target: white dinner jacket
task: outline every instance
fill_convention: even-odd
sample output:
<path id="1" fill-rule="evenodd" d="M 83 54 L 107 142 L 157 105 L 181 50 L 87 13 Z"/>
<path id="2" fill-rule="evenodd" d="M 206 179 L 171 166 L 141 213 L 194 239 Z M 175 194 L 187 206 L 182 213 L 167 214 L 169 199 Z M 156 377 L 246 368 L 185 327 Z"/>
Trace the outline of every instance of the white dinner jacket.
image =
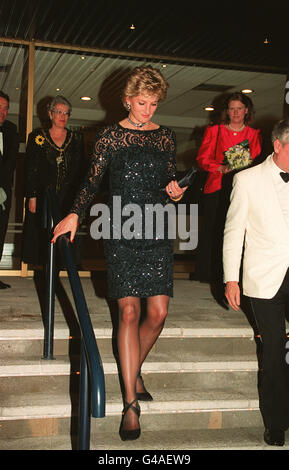
<path id="1" fill-rule="evenodd" d="M 252 297 L 270 299 L 276 294 L 283 280 L 289 265 L 289 230 L 281 210 L 273 182 L 271 168 L 273 153 L 262 163 L 256 166 L 242 171 L 236 174 L 233 181 L 233 187 L 231 197 L 231 203 L 228 211 L 224 233 L 223 256 L 224 282 L 233 281 L 239 281 L 242 252 L 244 246 L 243 271 L 243 294 Z"/>

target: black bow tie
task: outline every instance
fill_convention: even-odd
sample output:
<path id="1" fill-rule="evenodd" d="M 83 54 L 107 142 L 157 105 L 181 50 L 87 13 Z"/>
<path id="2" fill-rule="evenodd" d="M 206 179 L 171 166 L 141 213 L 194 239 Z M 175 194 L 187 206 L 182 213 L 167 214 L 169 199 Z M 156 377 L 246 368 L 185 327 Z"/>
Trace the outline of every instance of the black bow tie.
<path id="1" fill-rule="evenodd" d="M 287 183 L 289 180 L 289 173 L 284 172 L 280 172 L 280 175 L 281 177 L 284 181 L 285 182 Z"/>

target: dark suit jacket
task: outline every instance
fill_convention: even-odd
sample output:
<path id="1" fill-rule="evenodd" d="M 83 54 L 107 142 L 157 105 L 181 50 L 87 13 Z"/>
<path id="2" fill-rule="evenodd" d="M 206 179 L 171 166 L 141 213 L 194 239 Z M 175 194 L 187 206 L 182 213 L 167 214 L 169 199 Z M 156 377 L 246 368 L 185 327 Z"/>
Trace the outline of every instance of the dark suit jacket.
<path id="1" fill-rule="evenodd" d="M 1 127 L 3 134 L 3 154 L 0 158 L 0 186 L 6 191 L 7 199 L 5 202 L 5 209 L 4 211 L 0 205 L 0 260 L 1 260 L 5 237 L 8 225 L 9 214 L 11 205 L 11 197 L 14 173 L 19 144 L 16 125 L 9 121 L 5 121 Z"/>
<path id="2" fill-rule="evenodd" d="M 13 182 L 14 172 L 16 165 L 16 160 L 18 153 L 19 141 L 18 139 L 17 128 L 15 124 L 7 120 L 3 124 L 1 128 L 3 133 L 3 155 L 0 159 L 0 187 L 3 187 L 7 195 L 7 199 L 10 199 Z"/>

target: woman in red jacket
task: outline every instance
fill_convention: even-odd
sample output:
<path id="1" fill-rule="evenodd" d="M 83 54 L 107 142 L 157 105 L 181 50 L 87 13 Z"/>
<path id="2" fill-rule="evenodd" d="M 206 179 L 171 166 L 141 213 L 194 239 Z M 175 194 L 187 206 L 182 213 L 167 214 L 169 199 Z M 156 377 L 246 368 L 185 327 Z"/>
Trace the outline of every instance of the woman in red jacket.
<path id="1" fill-rule="evenodd" d="M 199 167 L 209 173 L 204 188 L 204 211 L 202 235 L 198 246 L 197 277 L 202 282 L 222 283 L 222 249 L 223 231 L 229 200 L 232 179 L 235 171 L 250 165 L 261 152 L 261 140 L 260 131 L 252 128 L 248 124 L 252 118 L 253 106 L 251 99 L 239 91 L 229 96 L 226 103 L 226 118 L 223 124 L 208 126 L 205 132 L 201 146 L 198 153 L 197 160 Z"/>

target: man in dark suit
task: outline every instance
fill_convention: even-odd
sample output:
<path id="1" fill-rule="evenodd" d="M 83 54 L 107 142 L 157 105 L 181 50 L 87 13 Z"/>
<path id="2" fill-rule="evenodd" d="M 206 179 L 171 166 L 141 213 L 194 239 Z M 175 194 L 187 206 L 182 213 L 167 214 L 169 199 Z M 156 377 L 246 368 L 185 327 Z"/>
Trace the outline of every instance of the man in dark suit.
<path id="1" fill-rule="evenodd" d="M 0 90 L 0 261 L 2 256 L 3 248 L 8 225 L 9 214 L 11 206 L 11 200 L 13 180 L 19 143 L 16 125 L 6 119 L 9 107 L 9 96 Z M 0 281 L 0 289 L 4 289 L 11 286 Z"/>

